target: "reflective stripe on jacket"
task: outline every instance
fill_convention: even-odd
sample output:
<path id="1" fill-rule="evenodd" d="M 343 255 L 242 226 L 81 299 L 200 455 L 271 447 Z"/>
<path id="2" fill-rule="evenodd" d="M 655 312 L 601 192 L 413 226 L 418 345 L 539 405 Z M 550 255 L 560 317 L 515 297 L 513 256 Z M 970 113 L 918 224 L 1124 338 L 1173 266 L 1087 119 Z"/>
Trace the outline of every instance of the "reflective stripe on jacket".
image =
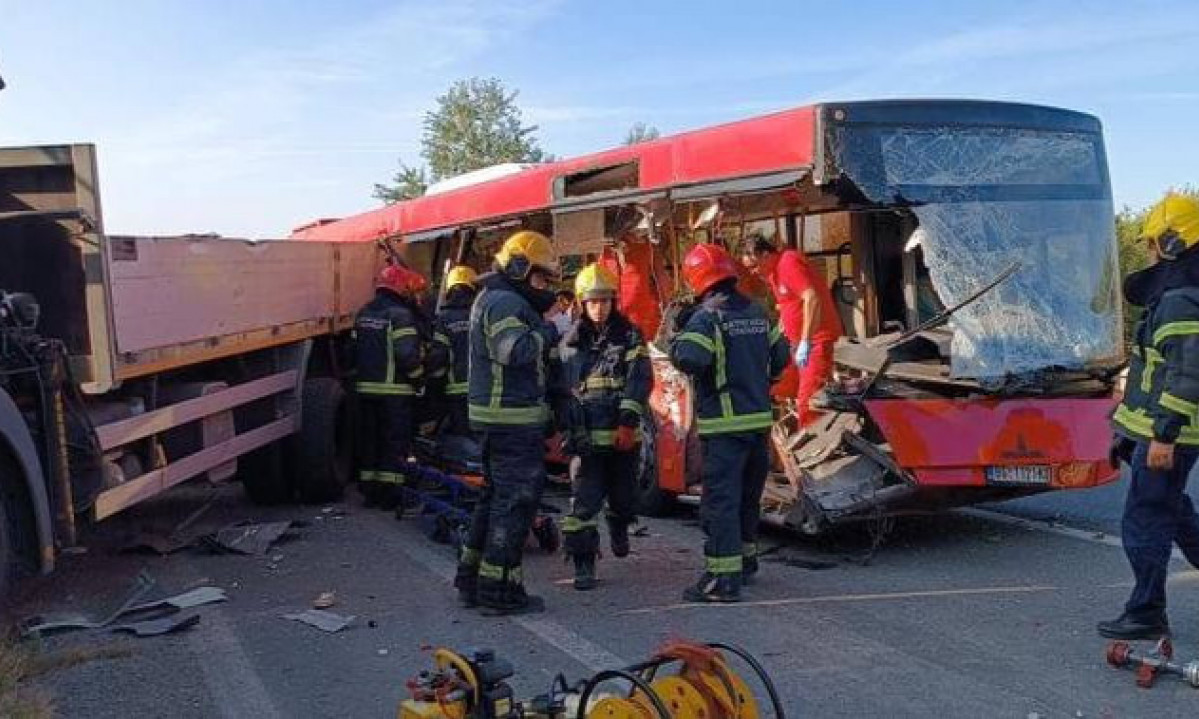
<path id="1" fill-rule="evenodd" d="M 638 329 L 620 313 L 613 312 L 604 331 L 597 332 L 595 325 L 585 318 L 578 320 L 565 340 L 562 358 L 567 385 L 580 401 L 592 447 L 612 447 L 618 425 L 636 427 L 645 413 L 652 384 L 652 370 L 647 347 Z"/>
<path id="2" fill-rule="evenodd" d="M 719 286 L 707 294 L 672 343 L 670 349 L 671 360 L 680 370 L 692 376 L 695 384 L 697 427 L 699 435 L 764 431 L 774 423 L 769 387 L 785 369 L 789 360 L 789 347 L 779 327 L 773 326 L 762 308 L 734 289 Z"/>
<path id="3" fill-rule="evenodd" d="M 448 304 L 442 307 L 434 323 L 432 342 L 438 349 L 436 362 L 430 365 L 429 371 L 432 378 L 445 380 L 445 395 L 462 396 L 467 395 L 468 387 L 470 308 L 470 301 L 460 304 Z"/>
<path id="4" fill-rule="evenodd" d="M 519 427 L 546 426 L 551 418 L 548 398 L 552 385 L 561 384 L 561 372 L 557 357 L 558 334 L 555 328 L 543 319 L 507 279 L 497 274 L 489 274 L 480 279 L 481 292 L 471 309 L 469 336 L 468 407 L 472 430 L 483 431 Z"/>
<path id="5" fill-rule="evenodd" d="M 420 309 L 413 303 L 387 290 L 379 290 L 373 300 L 362 308 L 356 317 L 353 333 L 357 367 L 356 390 L 363 394 L 384 395 L 414 395 L 423 374 L 423 344 L 427 335 L 427 329 Z"/>
<path id="6" fill-rule="evenodd" d="M 1124 399 L 1112 415 L 1116 432 L 1135 440 L 1155 440 L 1199 447 L 1199 288 L 1188 287 L 1166 291 L 1156 303 L 1147 307 L 1136 329 L 1133 353 Z"/>

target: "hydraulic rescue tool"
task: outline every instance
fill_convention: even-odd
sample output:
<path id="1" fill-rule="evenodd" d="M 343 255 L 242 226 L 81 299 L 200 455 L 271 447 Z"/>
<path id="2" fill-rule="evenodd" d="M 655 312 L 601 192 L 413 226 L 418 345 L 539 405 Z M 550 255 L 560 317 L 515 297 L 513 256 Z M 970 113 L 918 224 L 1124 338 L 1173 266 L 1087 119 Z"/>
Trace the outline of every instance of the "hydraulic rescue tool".
<path id="1" fill-rule="evenodd" d="M 1135 671 L 1137 685 L 1142 688 L 1151 688 L 1157 675 L 1162 674 L 1171 674 L 1184 678 L 1192 687 L 1199 688 L 1199 659 L 1183 664 L 1173 663 L 1173 647 L 1169 638 L 1162 638 L 1156 645 L 1153 651 L 1148 653 L 1137 651 L 1129 643 L 1121 641 L 1112 642 L 1107 649 L 1106 655 L 1108 663 L 1115 668 L 1129 668 Z"/>
<path id="2" fill-rule="evenodd" d="M 783 719 L 784 712 L 774 684 L 758 661 L 745 651 L 726 644 L 702 644 L 678 641 L 666 644 L 650 660 L 622 669 L 606 670 L 571 686 L 561 674 L 555 677 L 548 692 L 525 702 L 517 701 L 507 681 L 514 674 L 513 666 L 487 649 L 464 654 L 443 648 L 433 651 L 434 668 L 406 681 L 410 697 L 401 702 L 396 715 L 400 719 L 756 719 L 762 715 L 757 697 L 745 679 L 730 666 L 731 657 L 748 666 L 767 695 L 774 717 Z"/>

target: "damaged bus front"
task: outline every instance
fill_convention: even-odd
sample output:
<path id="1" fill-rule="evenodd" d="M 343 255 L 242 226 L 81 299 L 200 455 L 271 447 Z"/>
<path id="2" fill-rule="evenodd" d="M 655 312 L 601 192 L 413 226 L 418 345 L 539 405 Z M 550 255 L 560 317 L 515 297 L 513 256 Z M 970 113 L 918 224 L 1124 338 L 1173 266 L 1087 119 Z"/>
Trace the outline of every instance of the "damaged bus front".
<path id="1" fill-rule="evenodd" d="M 821 399 L 826 414 L 804 430 L 784 418 L 774 434 L 786 473 L 767 492 L 766 511 L 770 519 L 811 532 L 849 520 L 933 510 L 1054 489 L 1096 486 L 1116 478 L 1107 458 L 1114 375 L 1123 364 L 1118 267 L 1110 189 L 1100 123 L 1089 115 L 1051 108 L 988 102 L 898 101 L 822 105 L 816 114 L 817 158 L 806 194 L 818 212 L 848 214 L 845 248 L 851 267 L 834 286 L 848 335 L 836 348 L 837 378 Z"/>

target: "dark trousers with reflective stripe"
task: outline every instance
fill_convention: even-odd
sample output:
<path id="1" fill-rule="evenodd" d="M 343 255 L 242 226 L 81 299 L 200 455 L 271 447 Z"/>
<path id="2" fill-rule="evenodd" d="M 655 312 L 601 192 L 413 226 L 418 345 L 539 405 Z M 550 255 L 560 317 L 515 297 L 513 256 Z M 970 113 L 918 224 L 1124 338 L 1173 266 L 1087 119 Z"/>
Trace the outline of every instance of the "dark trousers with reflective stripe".
<path id="1" fill-rule="evenodd" d="M 635 520 L 635 488 L 638 451 L 620 452 L 608 449 L 588 452 L 580 457 L 581 464 L 574 482 L 571 510 L 563 525 L 565 553 L 573 555 L 595 556 L 599 549 L 599 536 L 596 518 L 607 498 L 609 508 L 607 519 L 610 525 L 626 527 Z"/>
<path id="2" fill-rule="evenodd" d="M 518 586 L 523 582 L 520 571 L 524 545 L 537 513 L 546 480 L 544 437 L 543 428 L 521 428 L 482 433 L 482 450 L 484 485 L 474 511 L 466 541 L 464 556 L 480 557 L 479 578 L 481 582 L 498 582 Z"/>
<path id="3" fill-rule="evenodd" d="M 1139 619 L 1154 620 L 1164 613 L 1166 606 L 1166 583 L 1172 546 L 1176 543 L 1190 563 L 1199 568 L 1199 519 L 1191 499 L 1185 492 L 1189 475 L 1199 456 L 1199 450 L 1176 447 L 1174 469 L 1165 472 L 1152 470 L 1146 465 L 1148 446 L 1147 442 L 1138 442 L 1131 456 L 1131 477 L 1124 510 L 1122 526 L 1123 545 L 1135 577 L 1135 585 L 1125 610 Z"/>
<path id="4" fill-rule="evenodd" d="M 413 431 L 412 398 L 407 396 L 379 395 L 359 392 L 358 399 L 357 461 L 359 481 L 368 483 L 374 487 L 395 487 L 401 480 L 400 465 L 409 458 Z"/>
<path id="5" fill-rule="evenodd" d="M 707 539 L 704 549 L 707 571 L 717 574 L 740 573 L 743 545 L 751 545 L 756 542 L 760 513 L 760 504 L 769 465 L 768 434 L 759 431 L 701 436 L 702 466 L 701 524 Z"/>

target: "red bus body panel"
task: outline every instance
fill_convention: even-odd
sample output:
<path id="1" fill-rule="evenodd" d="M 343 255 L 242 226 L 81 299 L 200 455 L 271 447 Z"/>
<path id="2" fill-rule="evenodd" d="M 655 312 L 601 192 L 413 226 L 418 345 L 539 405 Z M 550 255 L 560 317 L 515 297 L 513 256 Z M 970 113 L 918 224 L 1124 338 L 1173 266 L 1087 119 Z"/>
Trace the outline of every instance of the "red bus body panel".
<path id="1" fill-rule="evenodd" d="M 1112 481 L 1119 474 L 1109 466 L 1108 455 L 1111 435 L 1109 417 L 1116 401 L 1110 398 L 1084 399 L 874 400 L 865 402 L 869 414 L 883 432 L 899 465 L 910 472 L 921 486 L 986 486 L 985 467 L 1047 466 L 1054 467 L 1051 488 L 1094 486 Z"/>
<path id="2" fill-rule="evenodd" d="M 292 239 L 339 241 L 369 241 L 392 236 L 488 222 L 529 212 L 541 211 L 554 204 L 553 188 L 555 179 L 585 170 L 636 162 L 638 166 L 638 191 L 649 191 L 811 167 L 815 154 L 817 106 L 808 106 L 769 115 L 690 132 L 568 160 L 539 165 L 513 175 L 451 191 L 405 201 L 337 221 L 310 223 L 291 232 Z"/>

